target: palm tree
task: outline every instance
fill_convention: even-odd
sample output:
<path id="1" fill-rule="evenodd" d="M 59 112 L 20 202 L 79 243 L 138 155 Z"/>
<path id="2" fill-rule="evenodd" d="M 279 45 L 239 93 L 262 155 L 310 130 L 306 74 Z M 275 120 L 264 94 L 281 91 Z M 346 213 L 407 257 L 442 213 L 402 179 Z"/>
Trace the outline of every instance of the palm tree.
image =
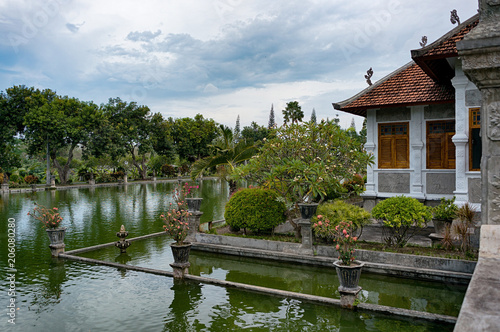
<path id="1" fill-rule="evenodd" d="M 236 167 L 241 163 L 251 158 L 257 152 L 257 147 L 254 142 L 244 139 L 241 140 L 236 143 L 234 139 L 233 132 L 230 128 L 220 124 L 221 135 L 214 140 L 214 144 L 210 145 L 215 149 L 215 155 L 198 160 L 192 165 L 191 176 L 193 180 L 202 175 L 204 170 L 214 167 L 218 167 L 219 175 L 229 183 L 230 193 L 236 192 L 236 181 L 232 180 L 230 177 Z"/>
<path id="2" fill-rule="evenodd" d="M 303 110 L 302 112 L 301 107 L 298 102 L 299 101 L 295 101 L 291 102 L 287 102 L 285 110 L 282 111 L 284 118 L 284 122 L 285 126 L 289 121 L 293 124 L 295 123 L 302 122 L 304 115 Z"/>

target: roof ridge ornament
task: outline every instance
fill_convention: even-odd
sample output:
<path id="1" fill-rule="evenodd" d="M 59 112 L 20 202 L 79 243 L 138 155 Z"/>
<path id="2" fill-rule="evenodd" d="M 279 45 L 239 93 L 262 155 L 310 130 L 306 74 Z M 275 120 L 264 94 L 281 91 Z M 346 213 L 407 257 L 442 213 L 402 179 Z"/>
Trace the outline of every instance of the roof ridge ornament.
<path id="1" fill-rule="evenodd" d="M 422 36 L 421 42 L 419 43 L 422 48 L 426 46 L 427 42 L 428 41 L 427 36 Z"/>
<path id="2" fill-rule="evenodd" d="M 460 19 L 457 13 L 457 11 L 458 10 L 454 9 L 449 13 L 451 13 L 450 20 L 452 24 L 458 23 L 458 25 L 462 24 L 460 23 Z"/>
<path id="3" fill-rule="evenodd" d="M 373 71 L 371 66 L 370 68 L 367 72 L 367 75 L 364 75 L 365 79 L 369 86 L 371 86 L 372 85 L 371 78 L 373 74 Z"/>

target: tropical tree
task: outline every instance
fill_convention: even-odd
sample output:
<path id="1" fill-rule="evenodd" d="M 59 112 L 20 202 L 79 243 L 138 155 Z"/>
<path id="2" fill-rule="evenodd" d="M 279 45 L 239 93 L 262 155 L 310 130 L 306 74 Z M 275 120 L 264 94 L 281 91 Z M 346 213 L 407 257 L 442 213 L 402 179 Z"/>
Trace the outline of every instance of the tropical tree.
<path id="1" fill-rule="evenodd" d="M 41 91 L 32 87 L 29 88 L 23 85 L 10 87 L 4 92 L 0 92 L 0 166 L 5 173 L 10 174 L 16 168 L 21 166 L 21 152 L 20 147 L 22 140 L 16 137 L 23 137 L 25 130 L 24 118 L 31 108 L 41 106 L 45 103 L 50 101 L 55 97 L 55 93 L 50 90 L 45 90 Z"/>
<path id="2" fill-rule="evenodd" d="M 243 162 L 251 158 L 256 152 L 256 147 L 253 141 L 245 139 L 235 142 L 233 132 L 230 128 L 223 125 L 219 126 L 220 135 L 211 146 L 215 151 L 214 155 L 198 160 L 193 164 L 191 172 L 191 177 L 193 180 L 202 175 L 203 171 L 213 167 L 217 167 L 221 177 L 229 183 L 230 191 L 232 193 L 236 191 L 237 182 L 233 179 L 231 177 L 236 167 Z"/>
<path id="3" fill-rule="evenodd" d="M 119 98 L 110 98 L 107 104 L 102 106 L 106 119 L 107 128 L 101 128 L 101 132 L 106 129 L 107 133 L 93 148 L 100 148 L 116 157 L 129 155 L 132 164 L 136 169 L 141 179 L 147 179 L 148 162 L 154 149 L 154 144 L 158 142 L 157 138 L 153 135 L 160 130 L 164 118 L 159 114 L 151 114 L 149 107 L 142 105 L 138 105 L 134 102 L 127 103 Z"/>
<path id="4" fill-rule="evenodd" d="M 211 119 L 204 119 L 201 114 L 197 114 L 194 119 L 190 118 L 168 119 L 172 128 L 171 135 L 174 141 L 174 145 L 181 160 L 186 160 L 194 162 L 195 160 L 206 157 L 210 155 L 210 150 L 209 146 L 213 140 L 217 137 L 217 127 L 215 121 Z"/>
<path id="5" fill-rule="evenodd" d="M 69 178 L 70 170 L 70 165 L 73 159 L 74 150 L 79 146 L 85 146 L 93 133 L 95 128 L 97 128 L 103 117 L 97 105 L 90 102 L 84 102 L 74 98 L 55 96 L 52 101 L 45 99 L 45 103 L 41 106 L 39 100 L 44 96 L 34 95 L 30 97 L 33 101 L 33 105 L 25 116 L 24 120 L 26 140 L 29 154 L 42 153 L 46 151 L 48 141 L 50 159 L 52 160 L 53 165 L 58 171 L 61 184 L 66 184 Z M 57 157 L 64 157 L 63 159 Z M 63 164 L 60 163 L 64 160 Z"/>
<path id="6" fill-rule="evenodd" d="M 298 101 L 293 101 L 287 103 L 285 110 L 281 111 L 283 112 L 284 120 L 284 125 L 288 124 L 290 121 L 292 124 L 296 124 L 303 121 L 304 114 L 299 105 Z"/>
<path id="7" fill-rule="evenodd" d="M 361 173 L 372 160 L 372 157 L 367 154 L 359 142 L 352 139 L 334 122 L 323 121 L 318 124 L 308 123 L 287 125 L 276 129 L 273 133 L 273 137 L 265 141 L 258 155 L 254 156 L 247 164 L 239 167 L 235 170 L 236 179 L 245 178 L 264 187 L 273 189 L 278 192 L 289 208 L 289 221 L 295 228 L 297 237 L 300 231 L 293 219 L 296 211 L 297 203 L 314 201 L 321 202 L 330 192 L 341 192 L 343 182 L 352 180 L 356 174 Z"/>
<path id="8" fill-rule="evenodd" d="M 270 131 L 269 129 L 263 126 L 259 126 L 256 122 L 253 121 L 250 126 L 245 126 L 241 132 L 241 137 L 250 141 L 257 142 L 269 137 Z"/>

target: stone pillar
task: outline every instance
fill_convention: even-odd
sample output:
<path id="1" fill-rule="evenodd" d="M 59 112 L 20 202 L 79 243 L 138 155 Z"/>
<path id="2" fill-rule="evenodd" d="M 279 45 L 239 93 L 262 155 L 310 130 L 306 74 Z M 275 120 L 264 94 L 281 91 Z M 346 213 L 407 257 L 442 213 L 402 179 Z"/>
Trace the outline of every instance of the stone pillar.
<path id="1" fill-rule="evenodd" d="M 197 211 L 190 212 L 191 214 L 188 221 L 189 225 L 188 237 L 187 235 L 186 240 L 186 241 L 190 242 L 194 242 L 196 241 L 195 236 L 197 235 L 195 234 L 199 232 L 200 223 L 200 219 L 203 214 L 203 212 Z"/>
<path id="2" fill-rule="evenodd" d="M 342 289 L 342 287 L 339 287 L 339 292 L 341 296 L 341 300 L 340 298 L 341 303 L 341 307 L 349 309 L 354 309 L 357 305 L 358 295 L 362 288 L 358 286 L 356 289 Z"/>
<path id="3" fill-rule="evenodd" d="M 126 184 L 128 183 L 128 176 L 126 173 L 123 178 L 123 183 Z"/>
<path id="4" fill-rule="evenodd" d="M 50 181 L 50 188 L 56 188 L 55 181 L 55 176 L 51 176 Z"/>
<path id="5" fill-rule="evenodd" d="M 465 102 L 465 90 L 469 82 L 462 70 L 461 62 L 457 60 L 455 68 L 455 77 L 451 80 L 455 90 L 455 134 L 452 139 L 456 148 L 456 185 L 454 193 L 457 205 L 462 205 L 468 201 L 468 184 L 466 176 L 466 172 L 468 169 L 468 162 L 466 150 L 469 139 L 468 134 L 469 130 L 468 119 L 468 111 Z"/>
<path id="6" fill-rule="evenodd" d="M 169 265 L 173 268 L 173 275 L 174 279 L 184 279 L 185 275 L 189 274 L 189 270 L 190 264 L 189 262 L 185 263 L 173 263 Z"/>
<path id="7" fill-rule="evenodd" d="M 375 143 L 377 132 L 376 134 L 377 129 L 376 118 L 375 119 L 376 110 L 370 109 L 367 112 L 367 134 L 365 146 L 366 151 L 371 154 L 376 155 L 375 151 L 376 149 L 376 143 Z M 374 175 L 374 167 L 378 167 L 376 165 L 376 159 L 374 166 L 368 166 L 367 171 L 367 178 L 366 189 L 362 196 L 371 197 L 376 197 L 376 189 Z"/>
<path id="8" fill-rule="evenodd" d="M 298 222 L 301 228 L 301 233 L 302 241 L 301 248 L 300 246 L 301 251 L 304 251 L 312 253 L 312 245 L 313 241 L 312 236 L 311 222 L 310 219 L 300 219 Z"/>
<path id="9" fill-rule="evenodd" d="M 1 191 L 4 192 L 9 192 L 9 184 L 7 183 L 2 183 L 1 186 Z"/>
<path id="10" fill-rule="evenodd" d="M 423 201 L 425 197 L 423 190 L 422 173 L 422 153 L 424 145 L 422 135 L 422 126 L 424 122 L 423 116 L 424 114 L 424 106 L 413 106 L 411 109 L 411 118 L 409 131 L 410 133 L 410 166 L 414 171 L 411 176 L 410 196 Z"/>
<path id="11" fill-rule="evenodd" d="M 463 40 L 457 43 L 457 48 L 462 64 L 463 70 L 467 76 L 478 88 L 481 92 L 482 98 L 481 116 L 482 150 L 481 172 L 482 182 L 482 204 L 481 208 L 482 224 L 493 224 L 500 225 L 500 101 L 500 23 L 500 0 L 479 0 L 480 7 L 479 11 L 480 23 L 466 35 Z"/>

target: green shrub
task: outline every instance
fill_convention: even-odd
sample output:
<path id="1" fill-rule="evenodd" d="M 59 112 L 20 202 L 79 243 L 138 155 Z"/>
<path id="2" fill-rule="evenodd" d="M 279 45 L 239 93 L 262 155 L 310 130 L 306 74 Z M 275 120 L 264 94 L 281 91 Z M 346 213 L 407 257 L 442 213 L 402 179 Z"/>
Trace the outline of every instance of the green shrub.
<path id="1" fill-rule="evenodd" d="M 170 177 L 174 177 L 176 174 L 176 170 L 174 166 L 168 164 L 164 164 L 161 168 L 161 171 L 165 176 Z"/>
<path id="2" fill-rule="evenodd" d="M 24 182 L 24 180 L 19 174 L 13 173 L 15 174 L 11 174 L 9 178 L 10 181 L 16 183 L 20 184 Z"/>
<path id="3" fill-rule="evenodd" d="M 455 200 L 455 196 L 451 199 L 449 199 L 441 198 L 441 202 L 438 206 L 434 207 L 432 211 L 434 216 L 434 219 L 440 220 L 451 221 L 455 219 L 458 209 L 457 205 L 454 204 Z"/>
<path id="4" fill-rule="evenodd" d="M 241 190 L 235 193 L 226 205 L 225 210 L 225 218 L 228 225 L 234 228 L 240 228 L 249 229 L 253 231 L 266 231 L 271 230 L 276 226 L 284 222 L 286 218 L 285 216 L 286 208 L 284 203 L 277 200 L 278 195 L 275 191 L 267 189 L 251 188 Z"/>
<path id="5" fill-rule="evenodd" d="M 28 175 L 24 177 L 24 181 L 28 184 L 35 184 L 39 182 L 39 178 L 36 176 L 32 175 Z"/>
<path id="6" fill-rule="evenodd" d="M 96 183 L 106 183 L 113 182 L 114 180 L 111 174 L 107 173 L 104 172 L 104 173 L 99 174 L 95 180 L 96 180 Z"/>
<path id="7" fill-rule="evenodd" d="M 422 228 L 426 226 L 427 222 L 433 218 L 429 208 L 424 205 L 414 198 L 402 196 L 396 196 L 384 200 L 376 205 L 372 211 L 372 216 L 377 219 L 383 222 L 384 226 L 384 239 L 387 244 L 391 246 L 397 246 L 401 247 L 405 246 L 409 239 L 414 235 L 418 228 Z"/>
<path id="8" fill-rule="evenodd" d="M 328 219 L 333 227 L 337 225 L 343 221 L 352 221 L 354 229 L 358 229 L 370 223 L 371 214 L 362 208 L 345 202 L 341 200 L 337 200 L 333 202 L 324 203 L 319 205 L 317 211 L 316 215 L 321 215 L 323 220 Z M 317 217 L 314 217 L 312 221 L 315 222 L 317 221 Z"/>

